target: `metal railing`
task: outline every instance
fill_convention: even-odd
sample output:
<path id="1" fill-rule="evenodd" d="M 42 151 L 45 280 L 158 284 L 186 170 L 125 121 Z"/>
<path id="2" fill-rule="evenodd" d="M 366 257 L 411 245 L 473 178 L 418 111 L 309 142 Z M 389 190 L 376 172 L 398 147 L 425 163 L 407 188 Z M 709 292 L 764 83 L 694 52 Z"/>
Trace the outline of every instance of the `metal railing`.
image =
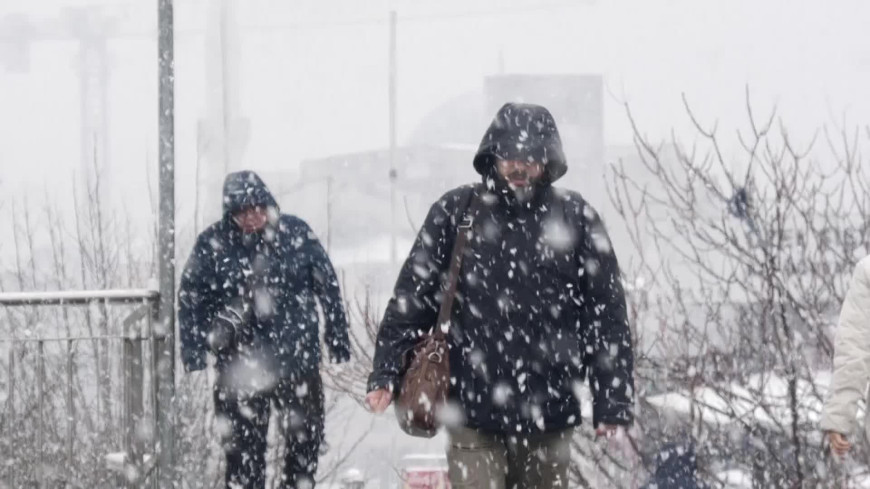
<path id="1" fill-rule="evenodd" d="M 140 487 L 155 483 L 153 473 L 157 435 L 157 378 L 154 329 L 159 293 L 152 290 L 125 290 L 121 291 L 79 291 L 0 294 L 0 327 L 0 350 L 5 354 L 6 362 L 0 361 L 0 487 Z"/>

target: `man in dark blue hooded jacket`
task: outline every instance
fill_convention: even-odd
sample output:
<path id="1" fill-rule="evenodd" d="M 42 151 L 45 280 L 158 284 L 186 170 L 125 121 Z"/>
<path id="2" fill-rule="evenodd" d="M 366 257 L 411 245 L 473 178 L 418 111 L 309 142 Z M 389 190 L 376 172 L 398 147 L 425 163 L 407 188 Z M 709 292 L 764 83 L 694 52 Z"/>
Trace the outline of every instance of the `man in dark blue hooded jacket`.
<path id="1" fill-rule="evenodd" d="M 578 194 L 551 186 L 568 170 L 554 118 L 543 106 L 509 103 L 500 110 L 484 136 L 473 163 L 484 183 L 451 190 L 433 205 L 399 277 L 379 330 L 367 400 L 372 411 L 383 412 L 392 401 L 406 368 L 405 354 L 435 324 L 458 224 L 471 221 L 472 237 L 465 251 L 448 336 L 452 411 L 448 430 L 451 440 L 447 455 L 452 487 L 490 489 L 567 487 L 571 433 L 581 421 L 579 394 L 587 377 L 591 383 L 593 423 L 604 436 L 632 422 L 633 376 L 632 344 L 618 263 L 603 225 L 594 209 Z M 471 201 L 480 211 L 470 216 Z"/>
<path id="2" fill-rule="evenodd" d="M 266 440 L 271 406 L 281 413 L 281 432 L 286 444 L 281 487 L 312 486 L 323 436 L 323 394 L 319 369 L 321 357 L 318 302 L 325 322 L 325 339 L 332 361 L 343 362 L 349 359 L 348 325 L 336 277 L 328 257 L 309 227 L 301 219 L 279 212 L 277 203 L 261 179 L 254 172 L 244 171 L 228 175 L 224 185 L 223 218 L 200 234 L 182 275 L 179 297 L 179 316 L 182 360 L 188 372 L 205 368 L 208 351 L 214 354 L 219 375 L 214 391 L 215 407 L 226 453 L 226 487 L 265 488 Z"/>

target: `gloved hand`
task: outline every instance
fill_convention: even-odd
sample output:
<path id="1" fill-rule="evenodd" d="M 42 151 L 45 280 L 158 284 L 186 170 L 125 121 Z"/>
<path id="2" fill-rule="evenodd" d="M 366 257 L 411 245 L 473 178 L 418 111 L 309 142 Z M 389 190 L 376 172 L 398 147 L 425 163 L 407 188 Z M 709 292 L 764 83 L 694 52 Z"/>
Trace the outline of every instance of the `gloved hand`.
<path id="1" fill-rule="evenodd" d="M 215 354 L 224 353 L 237 347 L 243 330 L 248 324 L 250 320 L 250 308 L 246 307 L 244 301 L 240 298 L 232 301 L 221 310 L 212 321 L 211 327 L 207 340 L 210 350 Z"/>

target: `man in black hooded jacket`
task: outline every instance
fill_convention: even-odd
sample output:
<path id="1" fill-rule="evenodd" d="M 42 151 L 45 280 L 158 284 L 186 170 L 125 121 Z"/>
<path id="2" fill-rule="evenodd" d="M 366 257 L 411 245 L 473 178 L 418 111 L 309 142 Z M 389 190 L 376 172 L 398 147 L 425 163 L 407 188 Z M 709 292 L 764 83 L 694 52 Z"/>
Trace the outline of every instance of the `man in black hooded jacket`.
<path id="1" fill-rule="evenodd" d="M 552 184 L 568 170 L 554 119 L 544 107 L 509 103 L 500 110 L 483 139 L 473 163 L 484 184 L 458 188 L 447 193 L 433 205 L 399 277 L 379 330 L 367 401 L 372 411 L 383 412 L 391 403 L 404 372 L 404 354 L 435 324 L 443 292 L 442 288 L 459 222 L 466 218 L 473 219 L 472 236 L 465 253 L 448 336 L 451 377 L 450 401 L 459 415 L 447 427 L 451 440 L 448 454 L 449 476 L 453 487 L 488 488 L 534 488 L 567 487 L 571 432 L 581 421 L 579 394 L 587 376 L 592 392 L 593 422 L 600 434 L 607 435 L 632 422 L 633 372 L 632 345 L 619 269 L 609 238 L 596 212 L 576 193 L 554 188 Z M 464 216 L 473 198 L 482 202 L 475 216 Z"/>
<path id="2" fill-rule="evenodd" d="M 309 227 L 301 219 L 279 212 L 277 203 L 261 179 L 251 171 L 228 174 L 224 187 L 224 217 L 200 234 L 183 273 L 179 293 L 179 317 L 182 360 L 188 372 L 205 368 L 207 352 L 214 353 L 219 376 L 214 389 L 215 408 L 224 445 L 227 465 L 225 478 L 227 487 L 265 488 L 266 442 L 271 406 L 281 414 L 280 430 L 285 442 L 284 465 L 280 488 L 312 487 L 323 436 L 323 394 L 319 368 L 321 359 L 318 302 L 325 320 L 325 340 L 333 361 L 343 362 L 349 359 L 348 325 L 335 273 L 328 257 Z"/>

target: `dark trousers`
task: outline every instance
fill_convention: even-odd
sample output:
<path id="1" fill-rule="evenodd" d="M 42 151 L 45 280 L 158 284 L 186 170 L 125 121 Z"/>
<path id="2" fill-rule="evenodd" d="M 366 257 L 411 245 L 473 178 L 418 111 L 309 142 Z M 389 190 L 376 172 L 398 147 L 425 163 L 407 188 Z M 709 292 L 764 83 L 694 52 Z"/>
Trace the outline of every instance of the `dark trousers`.
<path id="1" fill-rule="evenodd" d="M 219 378 L 214 391 L 215 407 L 219 429 L 226 458 L 226 470 L 225 479 L 227 488 L 264 489 L 266 481 L 266 461 L 267 437 L 271 408 L 277 409 L 280 422 L 279 430 L 284 446 L 280 488 L 313 488 L 320 447 L 323 440 L 324 406 L 322 383 L 318 373 L 296 379 L 283 379 L 269 389 L 252 393 L 240 392 Z"/>

